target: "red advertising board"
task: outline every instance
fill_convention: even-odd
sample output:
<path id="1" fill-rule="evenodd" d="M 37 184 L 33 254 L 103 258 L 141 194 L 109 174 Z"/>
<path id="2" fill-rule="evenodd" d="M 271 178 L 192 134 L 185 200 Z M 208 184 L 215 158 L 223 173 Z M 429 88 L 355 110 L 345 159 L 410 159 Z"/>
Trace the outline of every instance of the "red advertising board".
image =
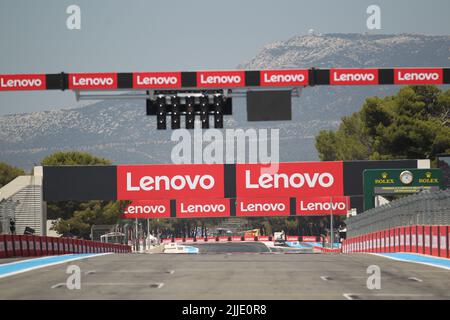
<path id="1" fill-rule="evenodd" d="M 417 226 L 417 252 L 422 254 L 425 252 L 424 247 L 424 227 L 422 226 Z"/>
<path id="2" fill-rule="evenodd" d="M 380 231 L 376 234 L 378 234 L 377 247 L 378 245 L 377 252 L 383 252 L 383 239 L 384 235 L 383 231 Z"/>
<path id="3" fill-rule="evenodd" d="M 6 255 L 9 257 L 13 257 L 14 255 L 14 239 L 12 235 L 5 235 L 5 245 Z"/>
<path id="4" fill-rule="evenodd" d="M 18 257 L 22 256 L 22 245 L 20 236 L 16 235 L 11 236 L 13 237 L 14 252 L 14 256 Z"/>
<path id="5" fill-rule="evenodd" d="M 395 252 L 395 229 L 393 228 L 392 227 L 389 231 L 389 252 Z"/>
<path id="6" fill-rule="evenodd" d="M 123 215 L 122 213 L 122 218 L 128 219 L 129 218 L 166 218 L 170 217 L 170 200 L 135 200 L 125 208 Z"/>
<path id="7" fill-rule="evenodd" d="M 0 91 L 7 91 L 30 90 L 46 90 L 46 74 L 28 74 L 10 75 L 0 74 Z"/>
<path id="8" fill-rule="evenodd" d="M 317 242 L 317 237 L 313 236 L 302 236 L 302 242 Z"/>
<path id="9" fill-rule="evenodd" d="M 209 198 L 222 198 L 224 195 L 224 166 L 220 164 L 213 164 L 209 165 L 201 164 L 191 164 L 189 165 L 125 165 L 117 166 L 117 196 L 118 200 L 133 200 L 172 199 L 189 198 L 194 195 L 198 198 L 208 197 Z"/>
<path id="10" fill-rule="evenodd" d="M 330 84 L 333 85 L 378 85 L 378 69 L 330 69 Z"/>
<path id="11" fill-rule="evenodd" d="M 73 73 L 68 75 L 68 85 L 69 89 L 89 90 L 106 89 L 117 89 L 117 73 Z"/>
<path id="12" fill-rule="evenodd" d="M 4 235 L 0 235 L 0 258 L 4 258 L 7 257 L 7 253 L 6 246 L 5 236 Z"/>
<path id="13" fill-rule="evenodd" d="M 133 75 L 133 88 L 139 89 L 154 88 L 182 88 L 181 81 L 181 72 L 134 72 Z"/>
<path id="14" fill-rule="evenodd" d="M 231 87 L 245 87 L 245 71 L 199 71 L 196 73 L 197 81 L 197 87 L 207 88 L 212 87 L 222 88 Z"/>
<path id="15" fill-rule="evenodd" d="M 46 237 L 47 247 L 47 251 L 49 255 L 53 255 L 56 254 L 56 249 L 54 247 L 54 238 L 52 237 Z"/>
<path id="16" fill-rule="evenodd" d="M 447 227 L 447 257 L 450 258 L 450 227 Z"/>
<path id="17" fill-rule="evenodd" d="M 405 227 L 400 227 L 400 246 L 399 251 L 403 252 L 407 251 L 405 249 Z"/>
<path id="18" fill-rule="evenodd" d="M 377 252 L 378 248 L 378 232 L 374 232 L 372 235 L 373 240 L 372 241 L 372 252 Z"/>
<path id="19" fill-rule="evenodd" d="M 431 227 L 429 226 L 424 226 L 424 245 L 425 249 L 424 253 L 430 255 L 431 253 Z"/>
<path id="20" fill-rule="evenodd" d="M 30 256 L 30 251 L 28 245 L 28 239 L 24 236 L 19 236 L 21 244 L 22 252 L 22 256 Z"/>
<path id="21" fill-rule="evenodd" d="M 431 226 L 431 254 L 434 256 L 439 256 L 439 226 Z"/>
<path id="22" fill-rule="evenodd" d="M 400 228 L 398 227 L 397 226 L 394 230 L 394 252 L 399 252 L 400 250 Z"/>
<path id="23" fill-rule="evenodd" d="M 288 196 L 309 197 L 332 196 L 343 196 L 343 161 L 336 162 L 308 162 L 272 164 L 271 168 L 277 168 L 273 170 L 262 164 L 236 164 L 236 193 L 237 197 L 276 197 Z"/>
<path id="24" fill-rule="evenodd" d="M 372 232 L 374 233 L 371 233 L 371 252 L 376 252 L 376 232 Z"/>
<path id="25" fill-rule="evenodd" d="M 333 197 L 317 197 L 307 198 L 297 197 L 296 201 L 297 205 L 296 211 L 298 215 L 330 215 L 331 213 L 334 215 L 346 215 L 350 207 L 350 201 L 349 197 L 343 196 L 337 196 Z"/>
<path id="26" fill-rule="evenodd" d="M 230 199 L 181 199 L 175 204 L 177 205 L 176 214 L 177 218 L 191 218 L 214 217 L 230 217 Z"/>
<path id="27" fill-rule="evenodd" d="M 401 84 L 410 85 L 414 84 L 416 85 L 423 84 L 443 84 L 443 68 L 395 68 L 394 71 L 394 84 Z"/>
<path id="28" fill-rule="evenodd" d="M 417 239 L 417 226 L 412 226 L 411 229 L 411 252 L 418 252 Z"/>
<path id="29" fill-rule="evenodd" d="M 309 71 L 306 69 L 298 69 L 294 70 L 293 69 L 289 70 L 274 70 L 260 71 L 260 86 L 269 86 L 273 87 L 282 86 L 304 86 L 308 85 L 308 79 Z"/>
<path id="30" fill-rule="evenodd" d="M 406 226 L 405 229 L 405 252 L 411 252 L 411 228 L 410 226 Z"/>
<path id="31" fill-rule="evenodd" d="M 40 256 L 44 255 L 42 248 L 41 239 L 41 237 L 39 236 L 33 236 L 34 243 L 35 249 L 35 254 L 36 256 Z"/>
<path id="32" fill-rule="evenodd" d="M 286 216 L 290 214 L 290 198 L 251 198 L 253 199 L 245 198 L 236 199 L 236 216 Z"/>
<path id="33" fill-rule="evenodd" d="M 229 240 L 228 236 L 220 236 L 219 238 L 218 236 L 218 241 L 223 242 L 227 242 Z"/>
<path id="34" fill-rule="evenodd" d="M 448 258 L 448 240 L 447 235 L 448 237 L 447 228 L 449 227 L 445 226 L 439 226 L 439 234 L 440 244 L 439 242 L 440 248 L 439 252 L 440 250 L 439 256 L 442 257 Z"/>

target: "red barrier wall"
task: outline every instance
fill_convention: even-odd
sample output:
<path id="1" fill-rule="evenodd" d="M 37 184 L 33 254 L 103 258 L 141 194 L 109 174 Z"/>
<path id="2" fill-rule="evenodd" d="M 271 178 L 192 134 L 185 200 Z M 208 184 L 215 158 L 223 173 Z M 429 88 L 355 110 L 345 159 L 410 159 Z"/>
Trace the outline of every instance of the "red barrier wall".
<path id="1" fill-rule="evenodd" d="M 431 226 L 431 255 L 439 257 L 439 226 Z"/>
<path id="2" fill-rule="evenodd" d="M 450 258 L 450 226 L 408 226 L 396 227 L 376 232 L 358 236 L 344 240 L 342 244 L 342 252 L 346 253 L 361 252 L 412 252 L 430 255 L 438 257 Z"/>
<path id="3" fill-rule="evenodd" d="M 72 253 L 82 253 L 127 252 L 131 252 L 131 247 L 127 245 L 102 243 L 93 241 L 68 238 L 60 238 L 41 236 L 19 235 L 0 235 L 0 258 L 15 257 L 22 257 L 37 256 L 54 255 Z"/>
<path id="4" fill-rule="evenodd" d="M 0 258 L 6 258 L 7 256 L 6 244 L 6 240 L 4 235 L 0 235 Z"/>
<path id="5" fill-rule="evenodd" d="M 439 242 L 439 246 L 440 250 L 439 251 L 439 256 L 441 257 L 450 258 L 450 257 L 448 254 L 448 230 L 447 232 L 448 227 L 446 226 L 439 226 L 439 237 L 440 241 Z"/>
<path id="6" fill-rule="evenodd" d="M 411 228 L 412 227 L 409 226 L 405 227 L 405 252 L 411 252 Z"/>
<path id="7" fill-rule="evenodd" d="M 432 254 L 431 253 L 431 226 L 424 226 L 424 253 L 428 255 Z"/>
<path id="8" fill-rule="evenodd" d="M 43 253 L 41 241 L 41 237 L 39 236 L 33 236 L 34 241 L 35 251 L 36 256 L 41 256 L 45 255 Z"/>

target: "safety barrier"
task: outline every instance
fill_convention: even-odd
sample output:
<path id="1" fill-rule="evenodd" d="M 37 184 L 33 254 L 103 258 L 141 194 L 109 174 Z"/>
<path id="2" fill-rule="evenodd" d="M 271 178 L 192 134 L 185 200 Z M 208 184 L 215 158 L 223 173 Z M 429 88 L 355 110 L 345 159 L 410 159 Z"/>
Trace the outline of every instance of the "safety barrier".
<path id="1" fill-rule="evenodd" d="M 313 247 L 315 251 L 319 251 L 325 253 L 342 253 L 341 248 L 326 248 L 317 246 L 313 246 Z"/>
<path id="2" fill-rule="evenodd" d="M 131 252 L 131 247 L 127 245 L 107 243 L 98 242 L 86 240 L 67 238 L 61 238 L 41 236 L 21 235 L 0 235 L 0 258 L 19 257 L 27 257 L 53 255 L 81 253 L 126 253 Z"/>
<path id="3" fill-rule="evenodd" d="M 421 226 L 446 226 L 450 225 L 450 189 L 436 192 L 424 193 L 420 193 L 398 199 L 384 205 L 368 210 L 357 215 L 349 217 L 346 221 L 347 230 L 347 237 L 352 238 L 361 235 L 397 227 L 418 225 Z"/>
<path id="4" fill-rule="evenodd" d="M 180 242 L 184 243 L 201 242 L 228 242 L 251 241 L 273 241 L 273 236 L 217 236 L 215 237 L 211 237 L 191 238 L 193 237 L 185 238 L 179 238 L 181 237 L 173 238 L 169 238 L 161 239 L 161 243 L 171 243 L 176 242 L 180 243 Z M 313 236 L 286 236 L 286 240 L 289 241 L 314 242 L 317 242 L 317 237 Z"/>
<path id="5" fill-rule="evenodd" d="M 450 225 L 415 225 L 413 226 L 405 226 L 395 227 L 367 234 L 349 238 L 343 241 L 342 248 L 342 252 L 346 253 L 369 252 L 377 253 L 398 252 L 405 252 L 418 253 L 437 257 L 450 258 Z"/>

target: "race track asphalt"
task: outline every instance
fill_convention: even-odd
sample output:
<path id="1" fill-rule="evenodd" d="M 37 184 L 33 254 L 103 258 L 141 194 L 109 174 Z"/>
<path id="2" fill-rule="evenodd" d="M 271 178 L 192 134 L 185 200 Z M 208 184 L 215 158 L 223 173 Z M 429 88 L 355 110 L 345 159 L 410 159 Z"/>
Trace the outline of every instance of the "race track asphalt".
<path id="1" fill-rule="evenodd" d="M 267 246 L 260 242 L 228 242 L 222 243 L 211 243 L 193 244 L 192 246 L 199 248 L 199 253 L 241 253 L 245 252 L 249 253 L 253 253 L 270 252 Z"/>
<path id="2" fill-rule="evenodd" d="M 47 267 L 0 279 L 0 299 L 234 299 L 409 299 L 450 299 L 450 271 L 425 265 L 396 261 L 369 254 L 297 254 L 267 253 L 260 243 L 235 244 L 240 247 L 234 249 L 217 244 L 199 245 L 201 252 L 215 252 L 215 254 L 118 254 L 99 256 Z M 69 290 L 65 285 L 68 276 L 66 272 L 67 266 L 75 264 L 81 268 L 81 289 Z M 368 290 L 366 283 L 368 277 L 367 268 L 372 265 L 380 266 L 381 274 L 381 289 Z M 238 252 L 249 252 L 249 249 L 256 253 L 244 254 Z"/>

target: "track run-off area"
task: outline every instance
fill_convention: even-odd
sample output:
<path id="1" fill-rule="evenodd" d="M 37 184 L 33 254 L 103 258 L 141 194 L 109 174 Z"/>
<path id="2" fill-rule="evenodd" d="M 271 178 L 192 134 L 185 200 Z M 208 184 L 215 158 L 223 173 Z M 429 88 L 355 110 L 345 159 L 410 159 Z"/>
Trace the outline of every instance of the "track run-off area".
<path id="1" fill-rule="evenodd" d="M 91 256 L 77 260 L 69 258 L 65 261 L 0 278 L 0 299 L 213 299 L 342 299 L 355 300 L 378 299 L 450 299 L 450 270 L 423 264 L 400 261 L 372 254 L 287 254 L 279 252 L 271 252 L 263 243 L 241 243 L 207 244 L 197 245 L 200 254 L 112 254 Z M 81 288 L 69 290 L 65 284 L 69 276 L 66 272 L 69 265 L 77 265 L 81 271 Z M 367 286 L 368 266 L 379 266 L 381 273 L 381 288 L 369 290 Z M 18 260 L 5 259 L 0 261 L 0 271 L 2 266 Z"/>

